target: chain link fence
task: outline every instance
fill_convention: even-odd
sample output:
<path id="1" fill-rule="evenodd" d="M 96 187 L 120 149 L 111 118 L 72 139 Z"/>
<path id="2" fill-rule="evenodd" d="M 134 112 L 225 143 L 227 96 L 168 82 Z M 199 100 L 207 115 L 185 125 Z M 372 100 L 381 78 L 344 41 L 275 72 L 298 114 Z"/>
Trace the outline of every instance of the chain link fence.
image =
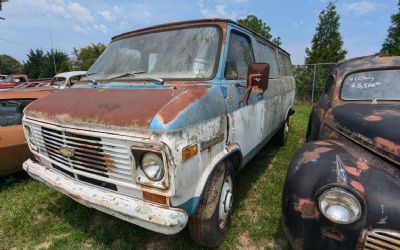
<path id="1" fill-rule="evenodd" d="M 311 104 L 317 101 L 323 93 L 324 91 L 327 80 L 336 65 L 335 63 L 322 63 L 318 64 L 293 65 L 293 69 L 296 81 L 296 104 Z"/>

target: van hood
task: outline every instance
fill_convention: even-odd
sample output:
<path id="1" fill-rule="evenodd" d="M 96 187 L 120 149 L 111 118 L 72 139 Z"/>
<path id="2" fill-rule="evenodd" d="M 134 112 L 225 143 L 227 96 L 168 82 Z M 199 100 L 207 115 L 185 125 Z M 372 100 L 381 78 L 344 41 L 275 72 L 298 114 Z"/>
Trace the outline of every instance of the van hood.
<path id="1" fill-rule="evenodd" d="M 327 115 L 331 116 L 332 124 L 333 127 L 343 133 L 348 137 L 353 140 L 389 159 L 400 164 L 400 104 L 346 104 L 334 107 L 329 111 Z"/>
<path id="2" fill-rule="evenodd" d="M 177 119 L 192 106 L 198 102 L 202 101 L 211 88 L 206 85 L 202 86 L 191 86 L 182 88 L 162 86 L 155 88 L 132 87 L 122 88 L 99 87 L 93 88 L 78 88 L 66 89 L 33 102 L 23 111 L 27 118 L 42 120 L 61 125 L 71 125 L 89 127 L 92 129 L 96 127 L 122 129 L 162 129 L 167 127 L 176 128 L 179 126 L 187 125 L 188 119 Z M 176 120 L 186 121 L 177 125 Z M 191 111 L 192 118 L 194 111 Z M 208 117 L 201 117 L 202 120 Z"/>

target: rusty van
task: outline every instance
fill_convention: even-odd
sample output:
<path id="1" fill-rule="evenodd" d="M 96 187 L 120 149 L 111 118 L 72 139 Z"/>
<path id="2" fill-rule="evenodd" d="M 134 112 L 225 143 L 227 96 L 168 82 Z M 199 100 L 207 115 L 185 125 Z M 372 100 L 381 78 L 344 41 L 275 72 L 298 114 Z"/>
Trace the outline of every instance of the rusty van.
<path id="1" fill-rule="evenodd" d="M 258 35 L 230 20 L 216 19 L 207 19 L 154 26 L 115 36 L 107 48 L 81 80 L 86 84 L 82 85 L 76 84 L 71 88 L 34 102 L 25 109 L 24 124 L 26 135 L 32 151 L 40 161 L 25 161 L 24 168 L 32 177 L 45 183 L 83 204 L 145 228 L 164 234 L 176 234 L 187 225 L 192 239 L 200 245 L 213 247 L 219 245 L 229 227 L 235 190 L 235 175 L 275 134 L 282 144 L 287 139 L 289 118 L 293 111 L 295 84 L 289 54 Z"/>
<path id="2" fill-rule="evenodd" d="M 295 154 L 290 165 L 286 179 L 283 195 L 283 222 L 286 234 L 294 249 L 400 249 L 400 204 L 399 200 L 400 184 L 400 57 L 369 56 L 345 61 L 337 66 L 333 74 L 327 82 L 325 93 L 313 108 L 309 123 L 307 135 L 308 142 Z"/>

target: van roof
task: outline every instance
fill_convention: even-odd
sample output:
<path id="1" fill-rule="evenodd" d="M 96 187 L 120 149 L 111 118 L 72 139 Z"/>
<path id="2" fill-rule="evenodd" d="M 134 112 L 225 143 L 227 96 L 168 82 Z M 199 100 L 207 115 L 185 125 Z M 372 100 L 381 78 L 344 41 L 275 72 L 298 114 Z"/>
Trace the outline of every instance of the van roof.
<path id="1" fill-rule="evenodd" d="M 112 37 L 112 40 L 116 40 L 124 37 L 134 35 L 138 33 L 142 33 L 154 30 L 162 30 L 177 26 L 181 27 L 194 25 L 199 24 L 214 24 L 220 22 L 230 23 L 238 26 L 249 31 L 250 32 L 255 36 L 256 36 L 264 41 L 277 48 L 281 51 L 290 56 L 290 53 L 283 49 L 281 47 L 274 44 L 270 41 L 266 39 L 259 34 L 252 30 L 242 25 L 235 21 L 230 19 L 216 18 L 209 18 L 205 19 L 198 19 L 183 21 L 173 22 L 160 24 L 147 27 L 127 32 Z"/>

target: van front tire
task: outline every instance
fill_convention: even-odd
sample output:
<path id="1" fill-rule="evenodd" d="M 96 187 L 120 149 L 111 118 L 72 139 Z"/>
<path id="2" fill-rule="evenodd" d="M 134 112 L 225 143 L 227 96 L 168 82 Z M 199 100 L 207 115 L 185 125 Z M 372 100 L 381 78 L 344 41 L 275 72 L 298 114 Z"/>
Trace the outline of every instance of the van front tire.
<path id="1" fill-rule="evenodd" d="M 202 198 L 195 214 L 190 217 L 188 225 L 189 234 L 193 241 L 202 246 L 211 248 L 219 246 L 223 240 L 230 226 L 231 219 L 233 198 L 235 189 L 235 179 L 233 164 L 229 161 L 224 161 L 217 166 L 207 183 Z"/>

